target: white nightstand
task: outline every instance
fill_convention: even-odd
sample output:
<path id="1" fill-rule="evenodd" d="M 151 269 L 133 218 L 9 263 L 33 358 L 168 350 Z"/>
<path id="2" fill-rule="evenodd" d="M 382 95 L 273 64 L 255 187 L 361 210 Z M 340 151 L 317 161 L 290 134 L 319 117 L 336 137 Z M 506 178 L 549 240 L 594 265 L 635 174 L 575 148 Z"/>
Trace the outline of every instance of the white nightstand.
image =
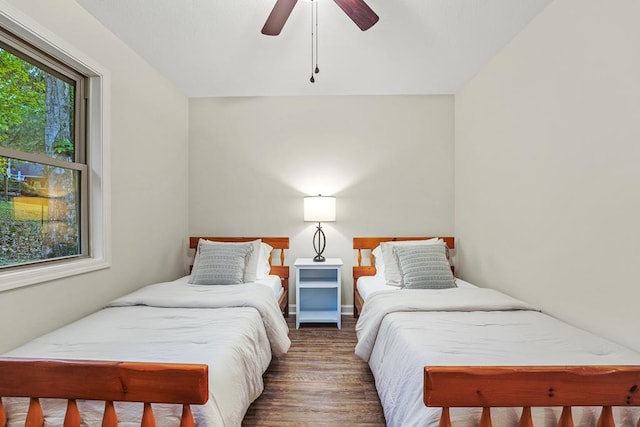
<path id="1" fill-rule="evenodd" d="M 301 322 L 326 323 L 336 323 L 338 328 L 341 329 L 341 268 L 344 262 L 339 258 L 328 258 L 323 262 L 315 262 L 310 258 L 300 258 L 295 260 L 296 276 L 296 328 L 299 328 Z"/>

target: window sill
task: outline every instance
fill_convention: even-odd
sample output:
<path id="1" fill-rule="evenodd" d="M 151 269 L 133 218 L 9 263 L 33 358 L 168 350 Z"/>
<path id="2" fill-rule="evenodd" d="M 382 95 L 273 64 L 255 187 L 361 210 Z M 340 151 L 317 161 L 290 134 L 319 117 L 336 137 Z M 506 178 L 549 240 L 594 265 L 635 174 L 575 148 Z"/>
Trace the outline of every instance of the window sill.
<path id="1" fill-rule="evenodd" d="M 87 258 L 84 259 L 58 263 L 44 266 L 30 267 L 27 269 L 19 269 L 0 273 L 0 292 L 36 284 L 101 270 L 110 267 L 110 262 L 103 258 Z"/>

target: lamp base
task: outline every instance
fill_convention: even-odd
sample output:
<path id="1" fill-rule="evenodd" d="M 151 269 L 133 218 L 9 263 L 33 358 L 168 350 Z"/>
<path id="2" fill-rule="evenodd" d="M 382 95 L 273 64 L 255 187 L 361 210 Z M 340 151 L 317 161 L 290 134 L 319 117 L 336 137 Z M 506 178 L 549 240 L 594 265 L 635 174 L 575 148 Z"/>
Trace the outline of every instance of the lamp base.
<path id="1" fill-rule="evenodd" d="M 316 232 L 314 233 L 313 244 L 316 255 L 313 259 L 314 262 L 324 262 L 325 260 L 322 254 L 324 251 L 326 244 L 326 238 L 319 222 L 316 228 Z"/>

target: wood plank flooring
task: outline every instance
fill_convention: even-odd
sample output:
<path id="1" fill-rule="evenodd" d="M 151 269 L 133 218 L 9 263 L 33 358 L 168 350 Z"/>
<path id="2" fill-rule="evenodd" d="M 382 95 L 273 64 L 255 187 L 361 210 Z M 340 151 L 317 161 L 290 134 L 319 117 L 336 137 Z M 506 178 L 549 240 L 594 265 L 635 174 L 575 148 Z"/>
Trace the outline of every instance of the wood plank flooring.
<path id="1" fill-rule="evenodd" d="M 386 425 L 383 413 L 375 387 L 374 380 L 366 363 L 354 355 L 355 339 L 355 319 L 351 316 L 342 316 L 342 329 L 338 330 L 335 324 L 302 324 L 298 330 L 295 329 L 295 315 L 291 314 L 288 320 L 292 344 L 288 354 L 279 359 L 274 358 L 264 377 L 265 391 L 249 408 L 242 425 L 247 426 L 297 426 L 362 426 L 381 427 Z"/>

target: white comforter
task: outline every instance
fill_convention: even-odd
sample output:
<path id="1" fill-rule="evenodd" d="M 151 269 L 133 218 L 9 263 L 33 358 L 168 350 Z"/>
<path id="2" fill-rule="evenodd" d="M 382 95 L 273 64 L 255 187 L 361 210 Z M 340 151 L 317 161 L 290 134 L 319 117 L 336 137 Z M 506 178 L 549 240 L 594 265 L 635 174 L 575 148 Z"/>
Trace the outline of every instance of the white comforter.
<path id="1" fill-rule="evenodd" d="M 23 357 L 202 363 L 209 365 L 209 400 L 204 406 L 194 406 L 194 415 L 198 426 L 240 426 L 247 408 L 264 390 L 262 375 L 270 363 L 272 354 L 281 355 L 289 349 L 288 327 L 269 288 L 259 285 L 201 286 L 175 282 L 169 282 L 149 286 L 116 300 L 108 307 L 69 325 L 34 340 L 6 354 L 6 356 Z M 181 410 L 178 405 L 153 405 L 158 426 L 178 426 Z M 120 426 L 140 425 L 142 405 L 129 403 L 116 405 Z M 9 426 L 23 425 L 28 402 L 24 399 L 4 399 L 9 418 Z M 64 402 L 53 400 L 43 400 L 47 426 L 62 425 L 64 413 Z M 104 403 L 80 402 L 80 411 L 88 426 L 99 426 Z"/>
<path id="2" fill-rule="evenodd" d="M 249 284 L 218 286 L 194 285 L 178 281 L 150 285 L 113 301 L 110 307 L 142 305 L 156 307 L 193 308 L 251 307 L 257 310 L 260 314 L 271 344 L 271 348 L 275 355 L 279 356 L 287 352 L 290 346 L 290 341 L 288 337 L 288 326 L 270 289 L 264 286 L 255 284 Z"/>
<path id="3" fill-rule="evenodd" d="M 408 290 L 374 293 L 366 302 L 357 326 L 358 342 L 355 353 L 369 362 L 384 411 L 387 425 L 392 427 L 437 426 L 441 409 L 426 407 L 423 402 L 423 366 L 462 365 L 592 365 L 605 364 L 640 365 L 640 354 L 573 327 L 541 313 L 526 304 L 498 292 L 486 289 L 458 289 L 441 290 Z M 481 411 L 466 409 L 452 409 L 451 414 L 453 425 L 462 427 L 477 425 Z M 521 408 L 492 410 L 494 426 L 516 426 Z M 557 426 L 559 409 L 534 409 L 534 426 Z M 597 414 L 593 408 L 574 408 L 574 421 L 576 426 L 594 426 Z M 616 409 L 616 425 L 635 426 L 638 420 L 638 410 Z"/>
<path id="4" fill-rule="evenodd" d="M 494 290 L 483 288 L 451 288 L 438 290 L 404 289 L 397 291 L 383 291 L 375 292 L 368 298 L 356 325 L 356 332 L 358 340 L 355 352 L 361 358 L 368 361 L 376 339 L 380 325 L 387 314 L 399 311 L 466 311 L 489 310 L 509 311 L 516 310 L 534 310 L 530 305 Z"/>

